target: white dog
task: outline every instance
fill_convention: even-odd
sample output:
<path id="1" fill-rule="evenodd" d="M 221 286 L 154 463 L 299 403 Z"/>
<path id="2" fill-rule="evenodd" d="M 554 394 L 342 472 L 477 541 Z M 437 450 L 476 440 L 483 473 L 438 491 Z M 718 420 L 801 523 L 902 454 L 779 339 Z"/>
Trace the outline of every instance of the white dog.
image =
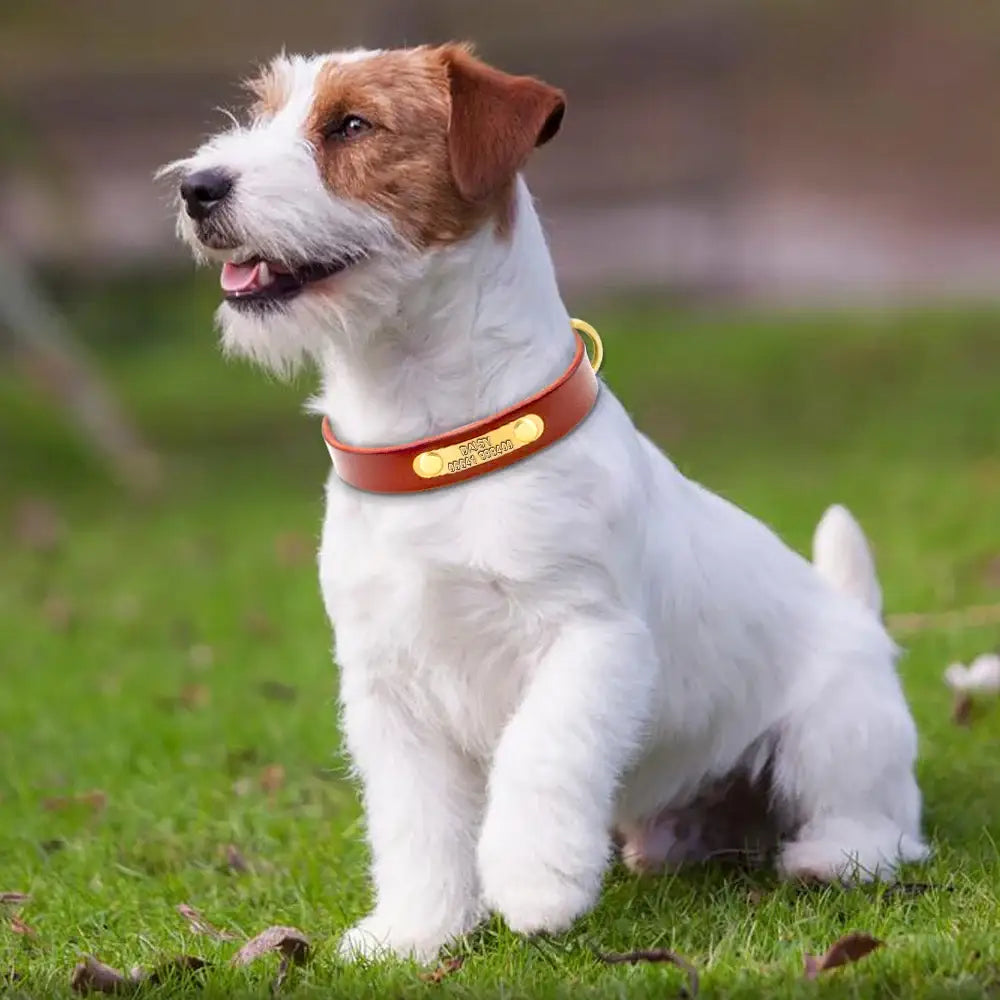
<path id="1" fill-rule="evenodd" d="M 374 909 L 341 941 L 343 955 L 394 953 L 427 959 L 494 910 L 518 932 L 559 931 L 595 904 L 616 838 L 629 865 L 643 870 L 705 857 L 742 839 L 725 791 L 739 785 L 766 805 L 782 874 L 823 880 L 891 877 L 900 862 L 923 858 L 914 728 L 894 667 L 896 649 L 880 623 L 878 589 L 862 534 L 842 508 L 826 519 L 817 544 L 820 573 L 750 515 L 687 479 L 637 430 L 616 397 L 602 384 L 594 409 L 571 434 L 514 465 L 444 489 L 397 495 L 359 491 L 331 473 L 320 557 L 321 590 L 336 633 L 344 733 L 363 788 L 375 894 Z M 281 371 L 313 359 L 324 380 L 316 405 L 341 441 L 378 449 L 439 434 L 497 413 L 537 392 L 568 369 L 576 344 L 536 212 L 519 171 L 533 149 L 556 134 L 564 111 L 563 93 L 537 80 L 500 73 L 457 45 L 277 58 L 255 83 L 252 116 L 169 168 L 181 180 L 180 232 L 201 260 L 221 264 L 225 298 L 218 315 L 225 346 Z"/>

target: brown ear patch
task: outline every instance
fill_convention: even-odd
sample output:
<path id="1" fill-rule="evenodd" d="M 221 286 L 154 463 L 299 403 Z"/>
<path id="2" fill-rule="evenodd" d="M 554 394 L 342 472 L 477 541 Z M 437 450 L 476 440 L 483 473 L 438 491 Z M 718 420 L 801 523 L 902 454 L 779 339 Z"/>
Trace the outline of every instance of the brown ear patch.
<path id="1" fill-rule="evenodd" d="M 527 160 L 532 150 L 550 140 L 559 130 L 565 111 L 565 97 L 562 91 L 531 77 L 510 75 L 481 62 L 465 47 L 454 45 L 441 50 L 448 73 L 451 107 L 448 138 L 450 164 L 455 183 L 462 196 L 473 202 L 486 200 L 508 185 Z"/>
<path id="2" fill-rule="evenodd" d="M 385 51 L 354 61 L 328 60 L 315 78 L 313 103 L 305 123 L 305 133 L 316 150 L 317 162 L 326 186 L 337 195 L 366 203 L 388 216 L 404 238 L 421 247 L 452 243 L 466 238 L 491 219 L 502 235 L 512 221 L 514 177 L 534 147 L 550 139 L 558 129 L 565 103 L 560 92 L 534 79 L 510 76 L 485 65 L 458 45 Z M 360 138 L 345 141 L 330 136 L 328 127 L 348 114 L 360 115 L 371 126 Z"/>

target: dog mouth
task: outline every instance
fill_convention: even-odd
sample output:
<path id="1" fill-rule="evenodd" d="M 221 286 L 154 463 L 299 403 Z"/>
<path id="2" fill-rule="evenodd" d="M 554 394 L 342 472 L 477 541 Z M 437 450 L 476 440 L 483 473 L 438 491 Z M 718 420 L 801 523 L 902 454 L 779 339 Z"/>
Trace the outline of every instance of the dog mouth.
<path id="1" fill-rule="evenodd" d="M 234 306 L 251 308 L 287 302 L 300 294 L 310 286 L 343 272 L 358 261 L 359 257 L 346 257 L 325 262 L 312 262 L 293 268 L 256 256 L 240 262 L 228 261 L 222 267 L 220 282 L 225 301 Z"/>

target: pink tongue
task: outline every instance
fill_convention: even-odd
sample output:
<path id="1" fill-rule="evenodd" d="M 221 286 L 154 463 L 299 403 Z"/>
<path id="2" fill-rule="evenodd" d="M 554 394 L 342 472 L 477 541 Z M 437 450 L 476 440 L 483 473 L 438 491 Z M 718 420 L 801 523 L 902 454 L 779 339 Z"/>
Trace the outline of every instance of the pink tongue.
<path id="1" fill-rule="evenodd" d="M 255 263 L 239 265 L 227 262 L 223 265 L 220 282 L 223 290 L 228 293 L 238 293 L 252 291 L 260 287 L 259 275 L 260 261 Z"/>

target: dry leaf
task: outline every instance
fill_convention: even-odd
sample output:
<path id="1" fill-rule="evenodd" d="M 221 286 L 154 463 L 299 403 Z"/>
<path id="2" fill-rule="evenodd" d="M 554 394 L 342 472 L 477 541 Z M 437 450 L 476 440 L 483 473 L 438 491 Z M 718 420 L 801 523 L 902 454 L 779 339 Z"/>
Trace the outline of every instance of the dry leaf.
<path id="1" fill-rule="evenodd" d="M 19 934 L 32 938 L 37 937 L 37 933 L 35 929 L 23 921 L 17 914 L 11 916 L 10 921 L 10 925 L 13 932 Z"/>
<path id="2" fill-rule="evenodd" d="M 820 958 L 807 954 L 804 959 L 804 975 L 806 979 L 815 979 L 821 973 L 859 960 L 875 950 L 883 946 L 884 942 L 864 933 L 851 933 L 840 939 L 831 946 L 824 956 Z"/>
<path id="3" fill-rule="evenodd" d="M 257 638 L 264 639 L 272 638 L 275 634 L 275 628 L 273 622 L 266 612 L 259 610 L 252 610 L 245 615 L 244 622 L 244 626 L 246 631 Z"/>
<path id="4" fill-rule="evenodd" d="M 441 982 L 445 977 L 461 969 L 464 963 L 464 959 L 460 957 L 454 957 L 446 960 L 434 970 L 420 974 L 420 978 L 426 982 L 437 983 Z"/>
<path id="5" fill-rule="evenodd" d="M 933 630 L 954 630 L 992 626 L 1000 623 L 1000 604 L 971 606 L 964 609 L 925 613 L 901 613 L 887 616 L 886 623 L 890 631 L 897 635 L 904 635 Z"/>
<path id="6" fill-rule="evenodd" d="M 674 952 L 667 949 L 652 949 L 648 950 L 640 950 L 624 953 L 600 954 L 600 960 L 607 964 L 667 963 L 675 966 L 683 971 L 688 977 L 688 984 L 687 995 L 692 998 L 697 996 L 699 988 L 699 976 L 695 967 L 685 959 Z"/>
<path id="7" fill-rule="evenodd" d="M 0 904 L 19 905 L 28 902 L 31 898 L 29 894 L 15 891 L 8 891 L 4 892 L 0 892 Z"/>
<path id="8" fill-rule="evenodd" d="M 954 700 L 951 716 L 952 721 L 957 725 L 965 727 L 970 725 L 973 712 L 973 698 L 967 693 L 958 693 Z"/>
<path id="9" fill-rule="evenodd" d="M 244 945 L 231 960 L 233 966 L 244 966 L 271 952 L 279 952 L 282 957 L 276 977 L 271 987 L 272 993 L 276 993 L 284 983 L 291 965 L 304 963 L 308 959 L 310 945 L 308 939 L 297 928 L 277 926 L 266 929 Z"/>
<path id="10" fill-rule="evenodd" d="M 208 706 L 211 700 L 211 690 L 204 684 L 191 683 L 184 686 L 181 690 L 178 700 L 183 707 L 194 710 L 202 709 Z"/>
<path id="11" fill-rule="evenodd" d="M 280 764 L 271 764 L 264 768 L 259 777 L 259 783 L 262 790 L 272 795 L 284 785 L 286 775 L 285 768 Z"/>
<path id="12" fill-rule="evenodd" d="M 107 803 L 107 796 L 105 792 L 96 789 L 70 796 L 58 796 L 45 799 L 42 803 L 43 810 L 52 811 L 60 811 L 77 806 L 85 806 L 96 812 L 102 811 Z"/>
<path id="13" fill-rule="evenodd" d="M 194 932 L 214 939 L 219 941 L 236 940 L 234 936 L 215 927 L 203 918 L 199 912 L 188 904 L 182 903 L 176 907 L 178 913 L 186 919 Z"/>
<path id="14" fill-rule="evenodd" d="M 308 957 L 310 945 L 308 940 L 302 932 L 295 928 L 283 926 L 274 926 L 265 930 L 246 943 L 231 960 L 233 966 L 244 966 L 271 952 L 277 952 L 290 961 L 299 964 L 303 963 Z"/>
<path id="15" fill-rule="evenodd" d="M 276 681 L 264 681 L 257 686 L 262 696 L 270 700 L 290 702 L 295 700 L 297 696 L 297 689 L 291 685 Z"/>
<path id="16" fill-rule="evenodd" d="M 276 537 L 274 545 L 276 559 L 281 565 L 289 567 L 300 565 L 310 561 L 314 554 L 314 543 L 309 537 L 293 532 L 285 532 Z"/>
<path id="17" fill-rule="evenodd" d="M 117 970 L 102 963 L 92 956 L 87 955 L 75 966 L 71 978 L 71 988 L 78 993 L 98 992 L 105 993 L 118 993 L 124 991 L 130 984 L 124 975 Z"/>
<path id="18" fill-rule="evenodd" d="M 48 625 L 56 632 L 66 632 L 73 623 L 75 612 L 73 605 L 68 599 L 60 595 L 52 594 L 47 597 L 43 603 L 41 609 L 42 615 Z"/>
<path id="19" fill-rule="evenodd" d="M 227 867 L 232 871 L 242 873 L 250 872 L 250 866 L 238 848 L 231 844 L 226 846 L 225 851 L 225 859 Z"/>
<path id="20" fill-rule="evenodd" d="M 18 504 L 14 511 L 13 522 L 13 534 L 16 541 L 24 547 L 37 552 L 51 552 L 60 545 L 65 535 L 65 526 L 56 508 L 46 501 L 37 499 L 27 499 Z"/>
<path id="21" fill-rule="evenodd" d="M 995 555 L 987 561 L 982 574 L 984 583 L 991 587 L 1000 588 L 1000 555 Z"/>

